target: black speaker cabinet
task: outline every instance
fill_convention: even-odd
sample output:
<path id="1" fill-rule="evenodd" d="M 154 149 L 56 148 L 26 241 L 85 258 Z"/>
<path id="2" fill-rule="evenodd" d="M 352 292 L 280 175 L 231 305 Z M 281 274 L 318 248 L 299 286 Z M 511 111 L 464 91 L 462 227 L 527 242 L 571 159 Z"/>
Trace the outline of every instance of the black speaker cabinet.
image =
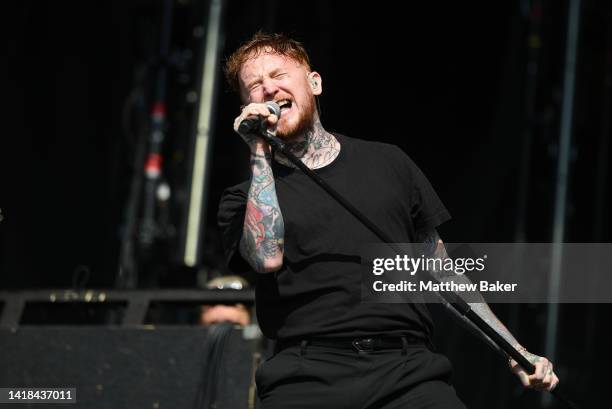
<path id="1" fill-rule="evenodd" d="M 17 329 L 0 328 L 0 387 L 67 387 L 76 388 L 77 404 L 49 404 L 53 407 L 135 409 L 198 408 L 198 392 L 202 390 L 206 382 L 216 382 L 217 388 L 215 407 L 220 409 L 247 408 L 254 406 L 251 384 L 254 349 L 251 341 L 243 340 L 242 329 L 234 328 L 228 335 L 216 379 L 205 379 L 205 352 L 208 329 L 204 327 L 123 328 L 119 327 L 65 327 L 23 326 Z M 14 405 L 19 408 L 40 407 L 32 404 Z"/>

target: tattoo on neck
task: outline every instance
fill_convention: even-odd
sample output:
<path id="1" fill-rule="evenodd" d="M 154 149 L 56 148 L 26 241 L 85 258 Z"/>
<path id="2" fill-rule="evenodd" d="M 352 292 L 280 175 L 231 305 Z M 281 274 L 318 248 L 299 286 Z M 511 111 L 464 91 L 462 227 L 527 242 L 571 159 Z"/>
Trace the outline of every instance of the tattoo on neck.
<path id="1" fill-rule="evenodd" d="M 325 130 L 318 119 L 311 129 L 304 134 L 298 136 L 293 140 L 286 143 L 286 145 L 292 153 L 311 169 L 315 169 L 323 167 L 331 163 L 339 154 L 341 147 L 339 141 L 331 134 Z M 286 166 L 295 167 L 284 155 L 278 152 L 275 156 L 276 161 Z"/>

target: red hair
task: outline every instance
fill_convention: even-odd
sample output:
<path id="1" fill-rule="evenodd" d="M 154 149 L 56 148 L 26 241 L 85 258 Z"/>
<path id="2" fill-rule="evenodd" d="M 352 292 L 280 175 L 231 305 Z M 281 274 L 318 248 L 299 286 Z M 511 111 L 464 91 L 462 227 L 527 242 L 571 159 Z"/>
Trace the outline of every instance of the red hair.
<path id="1" fill-rule="evenodd" d="M 259 55 L 263 52 L 269 52 L 288 57 L 305 66 L 308 71 L 310 71 L 310 63 L 308 55 L 301 43 L 288 37 L 283 34 L 267 34 L 259 31 L 249 40 L 244 43 L 227 59 L 224 70 L 227 81 L 233 90 L 239 93 L 240 91 L 239 76 L 240 70 L 246 61 Z"/>

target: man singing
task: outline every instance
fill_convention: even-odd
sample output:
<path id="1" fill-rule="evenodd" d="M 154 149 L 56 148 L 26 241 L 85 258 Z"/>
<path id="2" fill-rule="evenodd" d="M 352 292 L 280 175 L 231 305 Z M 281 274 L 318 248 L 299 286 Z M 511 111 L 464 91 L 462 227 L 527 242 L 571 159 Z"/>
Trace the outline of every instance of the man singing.
<path id="1" fill-rule="evenodd" d="M 464 408 L 450 383 L 451 365 L 447 358 L 431 350 L 432 322 L 425 304 L 361 303 L 361 245 L 380 241 L 317 185 L 280 154 L 273 154 L 267 143 L 254 134 L 240 134 L 251 151 L 251 180 L 225 190 L 219 209 L 219 220 L 230 267 L 234 271 L 253 269 L 260 273 L 256 290 L 256 306 L 258 319 L 264 335 L 278 341 L 274 356 L 259 366 L 256 376 L 257 388 L 264 408 Z M 233 125 L 237 133 L 242 120 L 258 116 L 267 123 L 268 129 L 284 141 L 298 158 L 359 209 L 397 243 L 430 242 L 437 246 L 437 257 L 447 257 L 435 228 L 451 217 L 424 175 L 405 153 L 393 145 L 361 140 L 326 131 L 322 126 L 314 100 L 323 90 L 321 74 L 311 70 L 308 56 L 301 44 L 283 35 L 258 33 L 228 58 L 225 70 L 229 83 L 239 94 L 244 106 Z M 470 306 L 537 367 L 533 375 L 527 374 L 512 360 L 510 366 L 526 387 L 549 391 L 559 382 L 548 359 L 528 353 L 498 320 L 483 301 Z M 281 108 L 280 119 L 270 113 L 265 104 L 274 100 Z"/>

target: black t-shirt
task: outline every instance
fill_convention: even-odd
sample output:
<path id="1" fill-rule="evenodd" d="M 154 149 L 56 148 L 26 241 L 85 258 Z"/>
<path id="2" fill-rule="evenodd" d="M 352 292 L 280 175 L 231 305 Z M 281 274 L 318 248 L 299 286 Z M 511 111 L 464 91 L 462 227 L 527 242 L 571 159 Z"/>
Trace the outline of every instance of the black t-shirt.
<path id="1" fill-rule="evenodd" d="M 256 307 L 258 320 L 264 335 L 274 339 L 289 339 L 313 337 L 355 337 L 373 335 L 397 336 L 402 335 L 431 336 L 432 324 L 429 313 L 424 304 L 361 303 L 361 247 L 369 243 L 380 243 L 379 239 L 313 181 L 300 171 L 273 162 L 276 192 L 284 222 L 284 262 L 280 271 L 258 275 L 256 290 Z M 414 242 L 417 231 L 437 226 L 451 217 L 424 175 L 406 154 L 396 146 L 351 138 L 334 133 L 341 145 L 340 153 L 332 163 L 314 171 L 348 200 L 397 243 Z M 221 200 L 218 219 L 230 268 L 236 272 L 250 268 L 239 253 L 238 244 L 242 233 L 249 180 L 225 190 Z"/>

